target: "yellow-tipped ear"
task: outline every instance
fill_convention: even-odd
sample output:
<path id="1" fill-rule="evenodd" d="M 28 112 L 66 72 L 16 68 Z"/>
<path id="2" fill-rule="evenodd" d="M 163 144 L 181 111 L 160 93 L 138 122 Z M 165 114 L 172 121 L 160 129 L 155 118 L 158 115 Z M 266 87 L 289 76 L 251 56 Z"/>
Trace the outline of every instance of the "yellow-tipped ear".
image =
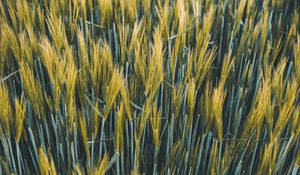
<path id="1" fill-rule="evenodd" d="M 124 116 L 123 107 L 125 105 L 121 104 L 119 110 L 118 108 L 117 122 L 115 130 L 115 151 L 118 153 L 120 153 L 120 147 L 124 146 L 122 145 L 123 141 L 123 120 L 124 122 L 123 114 Z"/>
<path id="2" fill-rule="evenodd" d="M 44 97 L 42 91 L 41 86 L 36 79 L 34 75 L 33 71 L 29 66 L 29 65 L 23 62 L 21 64 L 21 77 L 24 88 L 26 95 L 29 99 L 32 106 L 35 111 L 38 118 L 45 117 L 46 117 L 46 112 L 44 106 Z"/>
<path id="3" fill-rule="evenodd" d="M 8 88 L 6 84 L 4 84 L 0 83 L 0 107 L 0 120 L 2 124 L 2 126 L 6 135 L 9 136 L 10 136 L 10 126 L 12 119 L 13 115 L 12 110 L 12 106 L 10 100 Z"/>
<path id="4" fill-rule="evenodd" d="M 74 64 L 69 64 L 66 69 L 66 73 L 67 77 L 65 81 L 66 87 L 66 102 L 67 114 L 67 118 L 69 130 L 71 132 L 73 127 L 73 123 L 75 120 L 76 116 L 76 112 L 75 95 L 76 86 L 78 71 Z"/>
<path id="5" fill-rule="evenodd" d="M 189 81 L 188 88 L 187 102 L 188 108 L 188 122 L 187 126 L 190 127 L 191 127 L 192 122 L 191 121 L 193 120 L 194 116 L 194 112 L 196 100 L 196 88 L 194 79 L 193 78 Z"/>
<path id="6" fill-rule="evenodd" d="M 16 138 L 17 144 L 20 140 L 20 138 L 24 128 L 24 123 L 26 115 L 26 103 L 24 101 L 24 95 L 22 94 L 20 98 L 20 101 L 19 99 L 15 99 L 15 112 L 16 110 L 15 116 L 15 120 L 16 134 Z"/>
<path id="7" fill-rule="evenodd" d="M 122 77 L 120 72 L 116 67 L 113 71 L 113 73 L 109 84 L 106 88 L 105 95 L 106 105 L 104 111 L 104 116 L 106 120 L 109 114 L 112 107 L 115 102 L 116 98 L 120 91 L 122 87 Z"/>
<path id="8" fill-rule="evenodd" d="M 56 175 L 57 173 L 54 163 L 54 162 L 51 158 L 50 161 L 48 157 L 44 152 L 43 150 L 40 146 L 39 151 L 39 162 L 40 170 L 42 175 Z"/>
<path id="9" fill-rule="evenodd" d="M 297 39 L 295 43 L 294 44 L 294 54 L 295 70 L 296 75 L 299 85 L 300 83 L 300 36 L 298 33 L 297 38 Z"/>
<path id="10" fill-rule="evenodd" d="M 161 111 L 158 109 L 157 109 L 156 105 L 153 105 L 152 110 L 152 115 L 150 117 L 150 121 L 152 128 L 153 140 L 156 147 L 157 148 L 159 148 L 161 142 L 160 137 L 160 132 L 161 128 L 160 130 L 161 119 L 162 115 L 161 117 Z"/>
<path id="11" fill-rule="evenodd" d="M 223 106 L 225 101 L 226 95 L 226 91 L 221 87 L 217 87 L 219 88 L 214 89 L 212 96 L 212 102 L 211 111 L 215 119 L 217 131 L 219 141 L 220 140 L 221 140 L 223 136 Z"/>
<path id="12" fill-rule="evenodd" d="M 79 113 L 79 123 L 81 134 L 83 141 L 85 152 L 87 154 L 85 154 L 87 158 L 88 162 L 90 159 L 90 152 L 88 142 L 88 135 L 86 125 L 86 120 L 84 116 L 80 110 Z"/>
<path id="13" fill-rule="evenodd" d="M 104 175 L 106 171 L 106 168 L 108 164 L 109 158 L 107 153 L 105 153 L 104 156 L 100 162 L 97 169 L 96 168 L 96 172 L 93 174 L 98 175 Z"/>

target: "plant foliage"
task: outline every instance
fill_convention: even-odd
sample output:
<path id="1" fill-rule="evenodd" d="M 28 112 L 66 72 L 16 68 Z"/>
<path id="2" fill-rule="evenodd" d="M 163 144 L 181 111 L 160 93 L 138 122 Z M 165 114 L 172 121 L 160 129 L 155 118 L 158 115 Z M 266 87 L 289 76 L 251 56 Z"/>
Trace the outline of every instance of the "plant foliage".
<path id="1" fill-rule="evenodd" d="M 300 3 L 296 0 L 0 0 L 0 174 L 40 174 L 44 175 L 69 174 L 265 174 L 298 174 L 300 170 L 300 103 L 299 99 L 300 71 Z"/>

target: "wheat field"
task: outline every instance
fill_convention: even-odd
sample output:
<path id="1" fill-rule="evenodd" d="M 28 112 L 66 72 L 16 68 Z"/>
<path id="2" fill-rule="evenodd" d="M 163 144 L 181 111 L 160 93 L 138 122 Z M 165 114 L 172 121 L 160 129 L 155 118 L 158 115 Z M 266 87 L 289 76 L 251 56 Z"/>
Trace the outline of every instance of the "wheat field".
<path id="1" fill-rule="evenodd" d="M 129 174 L 180 174 L 211 175 L 285 174 L 296 175 L 300 173 L 300 16 L 300 2 L 296 0 L 0 0 L 0 174 L 38 174 L 45 175 L 72 174 L 76 175 Z"/>

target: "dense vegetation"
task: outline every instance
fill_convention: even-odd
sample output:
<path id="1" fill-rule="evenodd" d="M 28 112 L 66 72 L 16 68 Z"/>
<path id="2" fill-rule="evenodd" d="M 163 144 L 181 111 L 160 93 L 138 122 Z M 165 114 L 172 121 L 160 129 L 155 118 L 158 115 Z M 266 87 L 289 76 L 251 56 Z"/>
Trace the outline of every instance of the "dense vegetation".
<path id="1" fill-rule="evenodd" d="M 300 25 L 299 21 L 300 2 L 295 0 L 82 0 L 0 0 L 0 174 L 119 174 L 290 174 L 295 175 L 300 172 L 300 103 L 299 99 L 300 71 Z"/>

